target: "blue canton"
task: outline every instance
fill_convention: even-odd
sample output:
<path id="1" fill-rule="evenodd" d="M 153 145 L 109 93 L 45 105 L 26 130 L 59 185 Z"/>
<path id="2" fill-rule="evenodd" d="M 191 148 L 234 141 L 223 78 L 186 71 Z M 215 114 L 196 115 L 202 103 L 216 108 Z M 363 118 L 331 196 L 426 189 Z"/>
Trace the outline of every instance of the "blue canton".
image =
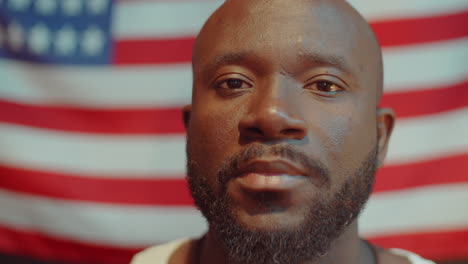
<path id="1" fill-rule="evenodd" d="M 112 61 L 111 20 L 112 0 L 0 0 L 0 57 L 39 63 L 70 64 L 108 64 Z"/>

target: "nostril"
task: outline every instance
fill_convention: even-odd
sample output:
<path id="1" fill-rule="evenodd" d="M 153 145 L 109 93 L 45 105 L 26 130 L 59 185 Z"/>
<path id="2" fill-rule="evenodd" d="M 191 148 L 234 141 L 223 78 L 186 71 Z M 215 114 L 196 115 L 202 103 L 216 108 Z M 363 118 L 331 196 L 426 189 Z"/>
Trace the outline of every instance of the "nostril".
<path id="1" fill-rule="evenodd" d="M 272 111 L 269 107 L 265 107 L 257 111 L 244 116 L 238 123 L 238 127 L 241 137 L 245 139 L 256 140 L 268 140 L 291 139 L 301 140 L 306 136 L 307 130 L 305 121 L 301 118 L 295 117 L 276 107 Z"/>
<path id="2" fill-rule="evenodd" d="M 263 135 L 263 131 L 260 128 L 256 127 L 251 127 L 247 129 L 249 130 L 248 131 L 253 134 L 259 135 Z"/>
<path id="3" fill-rule="evenodd" d="M 298 134 L 302 134 L 302 131 L 298 129 L 288 128 L 290 129 L 285 129 L 281 131 L 282 134 L 288 136 Z"/>

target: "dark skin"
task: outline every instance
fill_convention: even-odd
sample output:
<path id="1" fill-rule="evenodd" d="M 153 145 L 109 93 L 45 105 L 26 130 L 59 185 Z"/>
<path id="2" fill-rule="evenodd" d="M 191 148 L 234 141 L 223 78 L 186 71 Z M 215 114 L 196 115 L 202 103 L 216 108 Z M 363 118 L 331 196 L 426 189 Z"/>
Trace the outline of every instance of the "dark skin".
<path id="1" fill-rule="evenodd" d="M 394 122 L 394 113 L 389 109 L 378 108 L 382 86 L 382 67 L 380 49 L 369 26 L 356 11 L 343 1 L 268 1 L 236 0 L 226 2 L 206 23 L 195 44 L 193 62 L 194 80 L 192 105 L 184 108 L 184 117 L 188 134 L 188 156 L 202 168 L 212 191 L 219 194 L 220 190 L 215 175 L 225 160 L 252 144 L 274 145 L 279 144 L 291 145 L 324 164 L 330 171 L 329 190 L 325 193 L 318 183 L 302 179 L 300 166 L 283 158 L 269 156 L 253 161 L 256 173 L 246 181 L 234 180 L 227 185 L 227 193 L 235 202 L 233 209 L 237 221 L 247 228 L 266 231 L 299 226 L 304 220 L 304 213 L 309 207 L 308 202 L 318 195 L 326 196 L 337 191 L 341 187 L 350 171 L 356 170 L 375 145 L 378 150 L 377 162 L 380 167 L 385 157 Z M 315 262 L 303 263 L 373 263 L 371 250 L 359 239 L 357 222 L 353 221 L 332 244 L 327 255 Z M 195 241 L 181 247 L 172 257 L 171 263 L 195 263 L 198 257 L 201 263 L 228 263 L 228 258 L 213 231 L 209 230 L 202 242 Z M 249 193 L 263 192 L 282 193 L 271 201 L 272 207 L 260 208 Z M 406 259 L 380 249 L 379 254 L 380 263 L 409 263 Z M 271 177 L 278 170 L 283 174 L 294 178 L 292 187 L 286 184 L 288 177 Z"/>

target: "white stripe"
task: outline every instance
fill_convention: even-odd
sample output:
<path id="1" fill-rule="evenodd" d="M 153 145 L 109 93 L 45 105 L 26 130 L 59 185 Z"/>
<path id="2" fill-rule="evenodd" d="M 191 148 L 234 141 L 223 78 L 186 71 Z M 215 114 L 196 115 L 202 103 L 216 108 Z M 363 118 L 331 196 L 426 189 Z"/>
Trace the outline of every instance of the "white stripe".
<path id="1" fill-rule="evenodd" d="M 347 0 L 352 5 L 367 19 L 371 21 L 404 18 L 414 18 L 418 17 L 444 15 L 443 14 L 459 12 L 463 10 L 468 10 L 468 0 L 448 0 L 444 1 L 436 0 L 410 0 L 412 1 L 404 0 L 381 1 L 369 0 Z"/>
<path id="2" fill-rule="evenodd" d="M 212 12 L 223 2 L 221 1 L 185 1 L 181 2 L 175 1 L 171 2 L 147 1 L 138 2 L 134 1 L 119 2 L 115 7 L 114 19 L 113 24 L 115 26 L 114 33 L 117 39 L 148 38 L 155 37 L 160 38 L 186 36 L 192 36 L 196 35 Z"/>
<path id="3" fill-rule="evenodd" d="M 3 211 L 0 215 L 0 224 L 10 227 L 40 231 L 50 235 L 83 241 L 107 243 L 111 245 L 126 246 L 143 246 L 167 240 L 190 236 L 197 236 L 206 230 L 205 221 L 197 211 L 190 207 L 165 207 L 106 205 L 56 200 L 16 193 L 0 189 L 0 207 Z M 468 228 L 468 204 L 459 202 L 468 200 L 468 184 L 435 186 L 396 192 L 377 194 L 371 198 L 359 220 L 361 233 L 367 236 L 373 236 L 422 231 L 436 231 L 464 228 Z"/>
<path id="4" fill-rule="evenodd" d="M 122 2 L 116 5 L 114 21 L 115 27 L 115 33 L 118 39 L 147 38 L 158 38 L 193 35 L 196 35 L 209 15 L 223 2 L 217 0 L 215 1 L 162 2 L 156 1 L 144 1 L 140 2 L 130 1 Z M 433 16 L 456 12 L 468 9 L 468 0 L 413 0 L 409 1 L 405 0 L 381 1 L 369 0 L 351 0 L 350 3 L 370 21 L 400 18 L 428 16 Z"/>
<path id="5" fill-rule="evenodd" d="M 0 224 L 14 228 L 40 231 L 47 234 L 80 241 L 130 247 L 140 247 L 188 236 L 199 236 L 206 228 L 205 220 L 197 210 L 191 207 L 164 207 L 127 205 L 106 205 L 65 201 L 26 195 L 0 189 Z"/>
<path id="6" fill-rule="evenodd" d="M 416 90 L 442 86 L 442 87 L 468 80 L 468 37 L 458 39 L 421 45 L 413 45 L 395 48 L 384 48 L 385 92 L 399 92 L 407 90 Z"/>
<path id="7" fill-rule="evenodd" d="M 107 175 L 113 177 L 122 177 L 130 175 L 134 177 L 153 177 L 158 175 L 168 176 L 172 174 L 176 177 L 183 176 L 185 169 L 185 139 L 184 135 L 176 136 L 135 136 L 103 135 L 72 133 L 39 129 L 0 123 L 0 161 L 18 167 L 22 167 L 40 170 L 48 170 L 81 174 L 85 173 L 100 177 Z M 468 152 L 468 107 L 458 110 L 441 114 L 409 119 L 398 122 L 391 140 L 386 164 L 396 165 Z"/>
<path id="8" fill-rule="evenodd" d="M 114 178 L 127 176 L 138 177 L 148 177 L 161 176 L 170 177 L 173 173 L 180 178 L 185 170 L 185 139 L 184 135 L 176 136 L 119 136 L 61 132 L 10 125 L 0 123 L 0 162 L 6 163 L 19 167 L 34 168 L 38 170 L 49 170 L 67 173 L 90 174 L 94 176 L 103 177 L 109 176 Z"/>
<path id="9" fill-rule="evenodd" d="M 40 65 L 30 64 L 22 62 L 0 60 L 0 77 L 2 84 L 0 88 L 0 97 L 20 102 L 43 104 L 55 104 L 86 107 L 150 107 L 179 106 L 190 102 L 192 82 L 192 74 L 189 64 L 139 67 L 71 67 Z"/>
<path id="10" fill-rule="evenodd" d="M 3 83 L 0 87 L 0 97 L 20 102 L 43 104 L 60 104 L 84 107 L 137 107 L 178 106 L 189 103 L 191 97 L 192 77 L 190 64 L 134 67 L 72 67 L 37 65 L 0 59 L 0 79 Z M 386 92 L 398 92 L 436 87 L 442 87 L 468 80 L 468 38 L 424 45 L 410 46 L 393 49 L 384 50 Z"/>
<path id="11" fill-rule="evenodd" d="M 383 193 L 379 193 L 372 196 L 359 220 L 361 233 L 367 236 L 378 236 L 398 233 L 452 230 L 468 228 L 468 203 L 463 201 L 468 201 L 468 184 L 455 184 L 451 185 L 440 185 L 430 186 L 408 190 Z"/>
<path id="12" fill-rule="evenodd" d="M 468 106 L 461 109 L 437 114 L 400 120 L 397 119 L 395 129 L 390 141 L 386 164 L 396 165 L 419 161 L 434 159 L 445 155 L 464 154 L 468 153 Z"/>

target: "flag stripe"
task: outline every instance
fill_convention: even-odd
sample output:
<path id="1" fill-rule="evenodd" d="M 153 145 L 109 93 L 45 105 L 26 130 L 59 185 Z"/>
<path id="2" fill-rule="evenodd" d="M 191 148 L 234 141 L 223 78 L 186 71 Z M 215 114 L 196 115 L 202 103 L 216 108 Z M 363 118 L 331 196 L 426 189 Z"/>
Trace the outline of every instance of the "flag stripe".
<path id="1" fill-rule="evenodd" d="M 383 106 L 392 108 L 396 114 L 399 121 L 403 118 L 414 117 L 424 115 L 434 114 L 468 106 L 468 80 L 467 81 L 445 87 L 437 88 L 431 88 L 424 90 L 420 90 L 404 92 L 386 93 L 383 96 L 380 105 Z"/>
<path id="2" fill-rule="evenodd" d="M 124 134 L 181 134 L 185 132 L 182 120 L 182 112 L 180 108 L 127 109 L 98 109 L 51 106 L 21 104 L 15 103 L 0 99 L 0 122 L 10 123 L 35 127 L 66 131 L 91 133 Z"/>
<path id="3" fill-rule="evenodd" d="M 191 98 L 191 72 L 189 64 L 177 65 L 155 65 L 136 68 L 130 67 L 62 67 L 54 65 L 43 65 L 29 64 L 22 62 L 0 60 L 0 79 L 2 79 L 2 89 L 0 89 L 0 96 L 13 101 L 38 104 L 67 105 L 67 106 L 101 108 L 117 108 L 148 107 L 171 107 L 189 103 Z"/>
<path id="4" fill-rule="evenodd" d="M 401 248 L 420 254 L 426 258 L 437 261 L 464 259 L 468 258 L 468 229 L 461 230 L 453 230 L 435 231 L 424 233 L 393 234 L 380 237 L 369 237 L 371 242 L 384 247 L 390 248 L 394 247 Z"/>
<path id="5" fill-rule="evenodd" d="M 87 243 L 106 244 L 110 246 L 127 247 L 143 247 L 158 242 L 167 241 L 186 236 L 199 236 L 206 228 L 205 220 L 195 208 L 189 207 L 118 205 L 91 203 L 53 199 L 37 196 L 28 195 L 14 192 L 0 188 L 0 207 L 3 211 L 0 215 L 0 225 L 17 229 L 35 230 L 59 238 L 64 238 Z M 46 220 L 44 219 L 54 219 L 54 221 Z"/>
<path id="6" fill-rule="evenodd" d="M 468 36 L 468 27 L 459 27 L 460 23 L 468 19 L 468 11 L 457 13 L 448 15 L 431 17 L 380 22 L 371 25 L 375 31 L 380 43 L 383 48 L 387 48 L 404 45 L 426 43 L 460 38 Z M 192 48 L 195 40 L 195 36 L 183 36 L 185 37 L 142 39 L 120 39 L 115 41 L 115 58 L 114 63 L 120 65 L 130 65 L 137 64 L 142 65 L 168 63 L 182 63 L 190 61 L 192 56 Z M 427 28 L 431 28 L 430 32 Z"/>
<path id="7" fill-rule="evenodd" d="M 0 224 L 0 247 L 3 252 L 15 255 L 26 256 L 46 261 L 58 261 L 62 262 L 67 259 L 67 263 L 88 263 L 129 264 L 131 257 L 144 248 L 132 248 L 114 247 L 104 244 L 99 245 L 91 242 L 87 243 L 79 242 L 64 238 L 57 238 L 46 235 L 34 230 L 20 230 L 2 226 Z"/>
<path id="8" fill-rule="evenodd" d="M 70 106 L 51 106 L 17 103 L 0 99 L 0 122 L 64 131 L 92 133 L 115 134 L 155 134 L 184 134 L 185 130 L 182 121 L 182 112 L 179 107 L 169 108 L 138 108 L 132 109 L 128 108 L 114 109 L 107 108 L 103 109 L 81 108 Z M 468 82 L 464 82 L 443 88 L 384 94 L 381 105 L 394 109 L 399 119 L 437 113 L 456 109 L 468 106 Z"/>
<path id="9" fill-rule="evenodd" d="M 443 157 L 439 159 L 393 166 L 385 166 L 377 172 L 376 183 L 374 190 L 376 193 L 381 192 L 427 186 L 437 184 L 464 183 L 468 183 L 468 178 L 465 176 L 468 175 L 468 153 L 460 155 Z"/>
<path id="10" fill-rule="evenodd" d="M 181 135 L 175 136 L 145 136 L 141 135 L 135 136 L 109 135 L 64 132 L 0 123 L 0 138 L 2 138 L 2 148 L 10 151 L 0 153 L 0 160 L 14 167 L 20 167 L 48 171 L 59 171 L 65 173 L 99 175 L 117 177 L 124 175 L 131 175 L 144 177 L 157 174 L 181 175 L 185 166 L 185 136 Z M 468 149 L 468 122 L 464 122 L 468 113 L 468 106 L 457 110 L 414 118 L 406 118 L 396 123 L 387 157 L 386 165 L 407 164 L 413 162 L 435 159 L 448 155 L 456 155 L 466 153 Z M 450 137 L 446 137 L 446 132 L 450 130 Z M 438 140 L 442 137 L 443 141 Z"/>
<path id="11" fill-rule="evenodd" d="M 415 45 L 393 48 L 384 49 L 383 54 L 384 69 L 385 71 L 384 86 L 386 92 L 395 92 L 405 90 L 425 89 L 428 87 L 442 87 L 459 82 L 466 81 L 468 74 L 468 70 L 466 66 L 466 61 L 468 61 L 468 37 L 447 41 L 430 43 L 422 45 Z"/>
<path id="12" fill-rule="evenodd" d="M 190 102 L 192 82 L 190 64 L 160 65 L 148 65 L 140 67 L 66 67 L 28 64 L 20 62 L 0 60 L 0 77 L 2 84 L 0 91 L 0 97 L 14 102 L 44 105 L 66 105 L 72 107 L 111 108 L 130 108 L 179 107 Z M 385 85 L 386 93 L 415 91 L 452 86 L 466 81 L 468 77 L 468 68 L 465 64 L 468 59 L 468 38 L 440 42 L 413 46 L 384 49 Z"/>
<path id="13" fill-rule="evenodd" d="M 35 171 L 5 166 L 0 166 L 0 188 L 4 188 L 13 191 L 46 197 L 60 199 L 97 202 L 101 203 L 122 204 L 156 205 L 167 206 L 189 206 L 193 205 L 193 201 L 188 191 L 187 184 L 182 173 L 176 176 L 164 177 L 164 175 L 156 175 L 152 178 L 146 178 L 134 179 L 130 175 L 125 178 L 98 177 L 89 175 L 81 176 L 40 171 Z"/>
<path id="14" fill-rule="evenodd" d="M 119 3 L 115 6 L 113 35 L 118 39 L 167 38 L 190 35 L 195 36 L 205 21 L 209 16 L 223 1 L 124 1 Z M 423 19 L 432 16 L 437 17 L 459 12 L 468 9 L 468 0 L 462 0 L 441 1 L 435 0 L 414 0 L 409 2 L 402 0 L 396 0 L 389 2 L 378 2 L 370 0 L 350 0 L 349 2 L 357 9 L 361 12 L 366 19 L 380 23 L 390 20 L 422 17 Z M 391 31 L 390 34 L 393 35 L 398 32 Z M 186 19 L 189 14 L 190 19 Z"/>
<path id="15" fill-rule="evenodd" d="M 87 175 L 73 175 L 42 171 L 35 171 L 22 168 L 15 168 L 0 164 L 0 187 L 17 192 L 58 199 L 83 201 L 103 203 L 118 204 L 154 205 L 169 206 L 193 206 L 193 201 L 188 191 L 187 185 L 183 174 L 167 176 L 163 175 L 155 175 L 151 178 L 136 178 L 129 175 L 124 178 L 116 178 Z M 374 192 L 392 191 L 439 184 L 468 183 L 466 176 L 468 172 L 468 163 L 464 162 L 468 159 L 468 154 L 450 157 L 443 157 L 442 159 L 398 166 L 391 166 L 385 167 L 378 172 L 377 180 Z"/>
<path id="16" fill-rule="evenodd" d="M 387 21 L 372 23 L 371 25 L 377 36 L 382 47 L 388 47 L 437 41 L 445 40 L 468 36 L 468 27 L 459 26 L 467 22 L 468 20 L 468 11 L 465 11 L 446 15 L 436 16 L 400 19 L 400 20 Z"/>
<path id="17" fill-rule="evenodd" d="M 432 15 L 437 15 L 446 14 L 468 9 L 468 0 L 452 0 L 448 1 L 428 0 L 414 0 L 410 1 L 404 0 L 382 1 L 365 0 L 348 0 L 367 20 L 374 21 L 413 17 L 426 17 Z"/>
<path id="18" fill-rule="evenodd" d="M 414 232 L 428 232 L 432 230 L 455 229 L 468 229 L 468 204 L 459 202 L 468 200 L 468 183 L 457 183 L 453 184 L 436 185 L 410 189 L 376 193 L 372 195 L 359 219 L 360 232 L 366 236 L 384 236 L 388 234 Z"/>
<path id="19" fill-rule="evenodd" d="M 112 246 L 137 248 L 142 246 L 187 236 L 192 237 L 200 235 L 206 228 L 205 219 L 192 208 L 176 208 L 172 207 L 107 205 L 50 199 L 11 192 L 0 189 L 0 203 L 2 210 L 0 217 L 0 225 L 13 229 L 34 230 L 58 238 L 64 238 L 86 243 L 106 244 Z M 360 229 L 363 234 L 370 237 L 383 236 L 389 234 L 413 232 L 430 232 L 434 230 L 468 229 L 468 209 L 466 203 L 458 202 L 468 199 L 468 184 L 457 184 L 436 186 L 408 191 L 397 191 L 373 195 L 360 218 Z M 54 219 L 54 221 L 39 221 L 39 219 Z M 391 215 L 384 212 L 392 211 Z"/>
<path id="20" fill-rule="evenodd" d="M 195 39 L 194 37 L 179 37 L 181 38 L 165 39 L 141 39 L 121 40 L 117 40 L 114 47 L 115 51 L 113 63 L 119 65 L 132 65 L 137 64 L 141 65 L 154 64 L 184 63 L 188 63 L 191 59 L 192 55 L 192 49 Z"/>
<path id="21" fill-rule="evenodd" d="M 173 1 L 136 1 L 120 2 L 115 6 L 113 35 L 116 40 L 128 39 L 151 38 L 158 38 L 156 39 L 186 36 L 193 36 L 197 34 L 205 21 L 209 16 L 223 1 L 183 1 L 179 2 Z M 186 18 L 190 15 L 190 19 Z"/>
<path id="22" fill-rule="evenodd" d="M 65 173 L 98 175 L 104 177 L 108 176 L 117 178 L 128 175 L 133 175 L 137 177 L 146 177 L 155 173 L 171 175 L 177 173 L 179 176 L 185 167 L 185 139 L 183 135 L 175 136 L 171 135 L 163 136 L 125 136 L 102 134 L 104 135 L 79 133 L 61 132 L 0 123 L 0 138 L 2 138 L 2 149 L 8 149 L 8 152 L 0 151 L 0 160 L 14 167 L 33 168 L 47 171 L 51 170 Z"/>
<path id="23" fill-rule="evenodd" d="M 414 118 L 408 118 L 397 121 L 390 141 L 385 165 L 396 165 L 435 159 L 445 156 L 468 153 L 468 125 L 466 118 L 468 115 L 468 107 L 457 110 Z M 446 135 L 449 130 L 450 137 Z"/>

